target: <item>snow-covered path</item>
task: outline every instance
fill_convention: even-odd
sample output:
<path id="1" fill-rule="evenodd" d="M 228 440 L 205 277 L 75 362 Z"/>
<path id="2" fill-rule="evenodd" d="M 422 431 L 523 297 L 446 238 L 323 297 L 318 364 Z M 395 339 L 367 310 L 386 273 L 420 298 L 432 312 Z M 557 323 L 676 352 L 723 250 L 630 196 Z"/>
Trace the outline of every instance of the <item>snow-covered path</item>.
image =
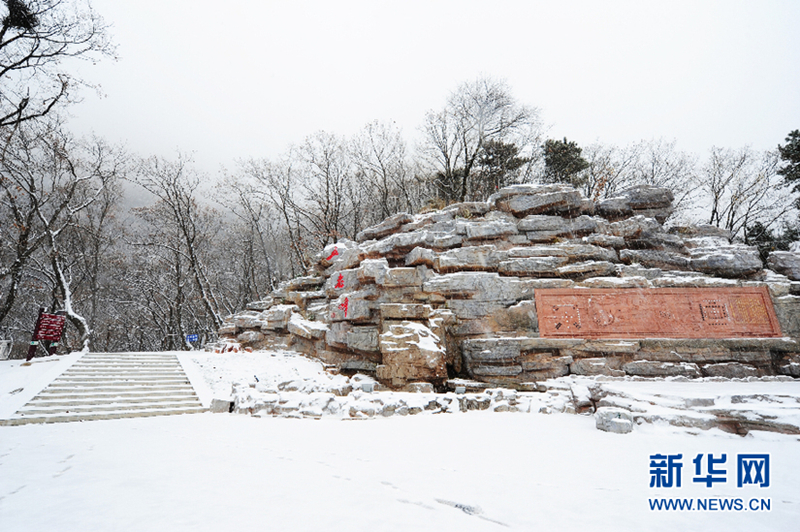
<path id="1" fill-rule="evenodd" d="M 712 430 L 695 437 L 666 426 L 645 426 L 626 436 L 596 431 L 592 417 L 569 415 L 531 415 L 476 412 L 460 415 L 411 416 L 359 421 L 260 418 L 223 413 L 0 428 L 0 522 L 4 531 L 43 530 L 199 530 L 276 530 L 285 531 L 380 530 L 562 530 L 792 530 L 800 518 L 800 444 L 795 436 L 759 433 L 744 438 Z M 691 458 L 699 453 L 725 453 L 732 459 L 738 453 L 769 453 L 772 459 L 770 488 L 736 488 L 734 478 L 711 489 L 691 482 Z M 771 511 L 651 512 L 648 500 L 655 497 L 752 498 L 771 498 Z M 681 489 L 649 489 L 649 456 L 656 453 L 683 453 L 685 481 Z"/>

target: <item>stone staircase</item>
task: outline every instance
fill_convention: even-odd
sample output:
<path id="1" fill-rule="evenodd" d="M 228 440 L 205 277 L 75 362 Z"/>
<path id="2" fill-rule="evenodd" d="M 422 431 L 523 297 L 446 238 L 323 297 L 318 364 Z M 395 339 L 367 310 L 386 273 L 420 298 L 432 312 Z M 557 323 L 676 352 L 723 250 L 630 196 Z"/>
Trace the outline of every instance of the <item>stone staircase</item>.
<path id="1" fill-rule="evenodd" d="M 14 425 L 156 416 L 202 412 L 206 410 L 201 403 L 175 355 L 166 353 L 91 353 L 85 355 L 7 420 L 0 420 L 1 425 Z"/>

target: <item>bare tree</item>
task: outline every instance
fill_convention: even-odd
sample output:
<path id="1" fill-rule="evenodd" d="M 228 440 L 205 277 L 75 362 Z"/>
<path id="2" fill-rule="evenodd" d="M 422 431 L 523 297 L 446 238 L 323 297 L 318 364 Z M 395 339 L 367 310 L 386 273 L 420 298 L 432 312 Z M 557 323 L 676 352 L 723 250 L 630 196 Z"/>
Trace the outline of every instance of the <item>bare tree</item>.
<path id="1" fill-rule="evenodd" d="M 579 173 L 586 196 L 596 200 L 612 197 L 624 189 L 637 185 L 652 185 L 670 189 L 676 198 L 673 203 L 676 215 L 684 218 L 691 217 L 698 193 L 695 184 L 696 165 L 694 157 L 676 149 L 676 142 L 662 139 L 655 139 L 647 141 L 641 141 L 622 148 L 616 146 L 596 143 L 587 147 L 584 153 L 588 167 Z"/>
<path id="2" fill-rule="evenodd" d="M 0 128 L 15 125 L 45 116 L 58 104 L 70 99 L 70 90 L 84 82 L 62 67 L 66 58 L 82 58 L 92 60 L 113 54 L 113 47 L 108 39 L 107 26 L 88 1 L 76 0 L 3 0 L 5 11 L 0 22 Z"/>
<path id="3" fill-rule="evenodd" d="M 668 141 L 660 138 L 648 141 L 642 141 L 632 148 L 637 154 L 637 158 L 631 168 L 629 176 L 626 180 L 635 185 L 644 184 L 668 188 L 673 192 L 674 196 L 673 206 L 677 215 L 682 216 L 693 207 L 695 199 L 695 188 L 690 185 L 694 180 L 696 162 L 694 157 L 676 149 L 676 140 Z"/>
<path id="4" fill-rule="evenodd" d="M 430 111 L 427 115 L 423 130 L 425 137 L 422 152 L 432 166 L 434 173 L 434 183 L 440 195 L 447 200 L 465 201 L 470 193 L 475 170 L 485 144 L 490 140 L 517 144 L 523 157 L 532 157 L 534 146 L 539 144 L 538 139 L 540 127 L 537 109 L 521 105 L 514 99 L 505 83 L 484 76 L 472 82 L 462 84 L 449 98 L 444 109 L 438 112 Z"/>
<path id="5" fill-rule="evenodd" d="M 218 329 L 223 321 L 219 313 L 221 306 L 209 280 L 201 252 L 201 247 L 209 238 L 209 220 L 214 217 L 203 213 L 196 199 L 197 190 L 200 183 L 200 176 L 191 168 L 190 160 L 180 155 L 175 162 L 155 157 L 143 160 L 133 181 L 158 198 L 158 203 L 149 212 L 149 220 L 152 226 L 159 222 L 173 230 L 172 239 L 166 238 L 160 245 L 171 249 L 173 253 L 177 254 L 184 258 L 208 317 L 214 329 Z M 180 268 L 180 262 L 176 260 L 176 268 Z"/>
<path id="6" fill-rule="evenodd" d="M 244 181 L 251 180 L 254 184 L 246 189 L 246 194 L 257 195 L 272 207 L 276 215 L 274 222 L 286 236 L 286 245 L 290 252 L 289 268 L 293 277 L 303 272 L 309 264 L 310 256 L 308 246 L 309 232 L 304 223 L 301 206 L 302 202 L 300 191 L 301 187 L 301 172 L 295 168 L 301 165 L 291 156 L 275 164 L 265 159 L 250 159 L 239 163 L 237 179 Z"/>
<path id="7" fill-rule="evenodd" d="M 353 238 L 360 229 L 363 212 L 360 208 L 363 200 L 363 183 L 357 182 L 344 139 L 325 132 L 319 132 L 308 137 L 297 152 L 300 158 L 302 177 L 302 202 L 298 206 L 319 249 L 343 237 Z"/>
<path id="8" fill-rule="evenodd" d="M 416 182 L 407 162 L 406 146 L 399 129 L 394 125 L 374 121 L 369 124 L 350 141 L 351 156 L 357 172 L 356 178 L 364 184 L 370 203 L 367 207 L 367 225 L 377 223 L 389 216 L 401 212 L 413 213 L 419 209 L 419 194 L 416 188 Z"/>
<path id="9" fill-rule="evenodd" d="M 262 184 L 264 196 L 270 201 L 281 218 L 300 272 L 308 266 L 311 255 L 328 244 L 345 237 L 353 239 L 365 221 L 367 183 L 357 178 L 350 152 L 343 138 L 324 132 L 319 132 L 306 138 L 301 146 L 290 150 L 282 161 L 275 163 L 265 160 L 251 160 L 240 164 L 241 172 Z"/>
<path id="10" fill-rule="evenodd" d="M 0 189 L 3 194 L 3 214 L 12 222 L 3 229 L 8 241 L 7 256 L 12 259 L 10 266 L 0 268 L 0 276 L 5 294 L 0 311 L 0 323 L 4 320 L 12 308 L 26 268 L 37 252 L 44 252 L 45 261 L 39 261 L 40 272 L 51 280 L 57 302 L 66 312 L 67 317 L 77 329 L 80 343 L 88 349 L 90 329 L 89 323 L 75 307 L 73 299 L 72 277 L 70 265 L 82 250 L 70 248 L 68 235 L 79 227 L 82 215 L 101 198 L 108 185 L 120 175 L 123 160 L 119 152 L 96 140 L 90 143 L 79 142 L 58 128 L 58 124 L 40 124 L 39 126 L 22 128 L 7 142 L 5 155 L 0 166 Z M 49 274 L 41 266 L 46 262 L 49 266 Z"/>
<path id="11" fill-rule="evenodd" d="M 780 177 L 777 172 L 778 164 L 778 155 L 774 152 L 757 153 L 748 148 L 742 148 L 737 150 L 712 147 L 706 163 L 698 174 L 696 185 L 702 191 L 704 206 L 707 210 L 707 223 L 727 229 L 731 232 L 732 237 L 745 238 L 747 229 L 757 224 L 767 230 L 773 227 L 792 211 L 792 197 L 780 191 Z"/>
<path id="12" fill-rule="evenodd" d="M 616 146 L 596 143 L 585 148 L 583 154 L 589 165 L 582 173 L 583 187 L 586 196 L 596 201 L 614 196 L 620 189 L 632 183 L 632 167 L 638 162 L 641 144 L 620 148 Z"/>
<path id="13" fill-rule="evenodd" d="M 286 262 L 281 244 L 286 241 L 280 233 L 280 223 L 276 223 L 278 216 L 258 185 L 250 176 L 241 173 L 237 175 L 226 175 L 221 183 L 217 185 L 218 201 L 232 213 L 238 225 L 234 230 L 237 234 L 236 240 L 241 243 L 241 248 L 237 254 L 242 271 L 239 277 L 240 286 L 241 306 L 250 301 L 261 298 L 274 289 L 282 264 Z"/>

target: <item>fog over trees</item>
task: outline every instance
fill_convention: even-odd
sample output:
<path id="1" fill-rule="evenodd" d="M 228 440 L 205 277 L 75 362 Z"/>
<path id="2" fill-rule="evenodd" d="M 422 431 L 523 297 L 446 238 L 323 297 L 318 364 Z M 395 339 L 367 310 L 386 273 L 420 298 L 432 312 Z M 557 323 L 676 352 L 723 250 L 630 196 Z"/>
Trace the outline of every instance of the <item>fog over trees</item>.
<path id="1" fill-rule="evenodd" d="M 484 75 L 456 86 L 442 109 L 431 109 L 422 119 L 413 145 L 392 122 L 372 121 L 351 137 L 323 131 L 310 133 L 302 143 L 287 147 L 282 157 L 241 159 L 235 166 L 211 176 L 197 171 L 190 156 L 179 153 L 169 159 L 131 153 L 98 139 L 74 139 L 61 118 L 79 81 L 63 68 L 62 59 L 75 56 L 96 60 L 114 53 L 103 22 L 86 2 L 60 0 L 3 0 L 0 36 L 0 335 L 25 348 L 39 307 L 65 311 L 69 321 L 61 351 L 89 347 L 96 351 L 190 349 L 186 334 L 199 334 L 201 343 L 213 340 L 224 317 L 269 294 L 280 281 L 303 274 L 312 257 L 326 245 L 354 235 L 397 212 L 417 213 L 461 201 L 482 201 L 504 186 L 517 183 L 566 182 L 594 200 L 612 197 L 629 186 L 647 184 L 669 187 L 675 195 L 676 212 L 667 223 L 705 223 L 728 229 L 734 239 L 757 245 L 763 250 L 785 248 L 798 237 L 798 132 L 794 130 L 774 152 L 757 152 L 747 147 L 715 148 L 701 155 L 678 151 L 675 140 L 651 139 L 625 146 L 597 143 L 581 147 L 572 140 L 549 139 L 538 109 L 518 99 L 505 82 Z M 146 192 L 146 204 L 132 208 L 125 195 L 134 186 Z"/>

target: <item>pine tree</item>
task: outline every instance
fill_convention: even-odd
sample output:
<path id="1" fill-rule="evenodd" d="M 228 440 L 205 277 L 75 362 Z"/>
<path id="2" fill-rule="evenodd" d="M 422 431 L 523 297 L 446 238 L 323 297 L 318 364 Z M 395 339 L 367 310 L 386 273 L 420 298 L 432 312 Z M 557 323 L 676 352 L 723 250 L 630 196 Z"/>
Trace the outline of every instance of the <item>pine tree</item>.
<path id="1" fill-rule="evenodd" d="M 473 183 L 472 197 L 476 200 L 484 200 L 499 189 L 512 183 L 521 167 L 531 161 L 529 157 L 520 157 L 520 149 L 516 144 L 495 140 L 488 140 L 482 147 L 477 166 L 476 178 Z"/>
<path id="2" fill-rule="evenodd" d="M 581 171 L 589 167 L 589 163 L 581 156 L 582 150 L 575 141 L 569 141 L 565 137 L 563 141 L 548 139 L 545 143 L 544 147 L 545 157 L 545 179 L 550 182 L 560 182 L 567 183 L 578 186 L 582 184 L 579 174 Z"/>
<path id="3" fill-rule="evenodd" d="M 786 146 L 778 146 L 780 157 L 786 164 L 778 170 L 778 174 L 783 176 L 787 185 L 795 184 L 792 191 L 800 193 L 800 130 L 794 130 L 785 138 Z M 797 198 L 796 203 L 800 209 L 800 198 Z"/>

